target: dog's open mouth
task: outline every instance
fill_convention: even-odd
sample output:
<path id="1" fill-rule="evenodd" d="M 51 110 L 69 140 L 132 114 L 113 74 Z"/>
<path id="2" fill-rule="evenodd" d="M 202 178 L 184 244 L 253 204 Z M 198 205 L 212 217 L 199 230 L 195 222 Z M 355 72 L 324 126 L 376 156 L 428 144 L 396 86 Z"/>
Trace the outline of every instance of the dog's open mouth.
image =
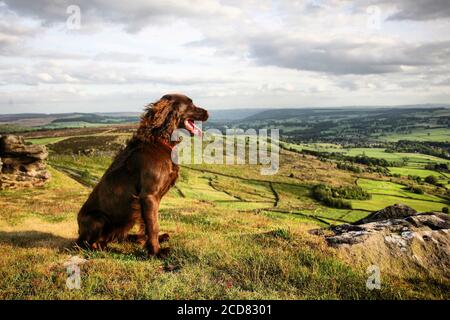
<path id="1" fill-rule="evenodd" d="M 186 119 L 184 122 L 184 125 L 187 130 L 192 134 L 195 135 L 202 136 L 202 130 L 195 125 L 194 121 L 190 119 Z"/>

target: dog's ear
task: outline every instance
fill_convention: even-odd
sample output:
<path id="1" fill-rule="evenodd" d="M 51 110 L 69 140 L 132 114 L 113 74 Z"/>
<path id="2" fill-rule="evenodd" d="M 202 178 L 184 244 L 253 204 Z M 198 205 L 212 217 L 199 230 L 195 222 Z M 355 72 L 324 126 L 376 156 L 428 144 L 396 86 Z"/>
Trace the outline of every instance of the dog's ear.
<path id="1" fill-rule="evenodd" d="M 158 101 L 147 106 L 147 111 L 142 118 L 140 127 L 138 130 L 138 136 L 147 137 L 157 137 L 166 139 L 170 139 L 172 132 L 177 128 L 180 116 L 178 107 L 170 95 L 164 96 Z"/>
<path id="2" fill-rule="evenodd" d="M 166 138 L 170 140 L 170 137 L 172 133 L 177 127 L 180 120 L 180 114 L 178 109 L 176 106 L 172 106 L 171 110 L 169 111 L 165 117 L 165 119 L 162 124 L 162 125 L 155 129 L 155 135 Z"/>
<path id="3" fill-rule="evenodd" d="M 163 97 L 158 101 L 155 103 L 153 103 L 149 109 L 148 116 L 151 128 L 158 128 L 162 126 L 166 120 L 166 119 L 173 108 L 173 104 L 172 101 Z"/>

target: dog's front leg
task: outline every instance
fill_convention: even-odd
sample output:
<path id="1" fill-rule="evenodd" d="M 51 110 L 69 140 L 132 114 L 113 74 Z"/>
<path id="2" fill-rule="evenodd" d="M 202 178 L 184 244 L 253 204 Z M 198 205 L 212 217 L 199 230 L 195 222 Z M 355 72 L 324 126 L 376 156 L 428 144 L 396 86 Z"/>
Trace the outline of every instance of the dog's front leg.
<path id="1" fill-rule="evenodd" d="M 158 214 L 159 204 L 160 200 L 156 196 L 152 195 L 148 195 L 141 198 L 142 206 L 142 217 L 144 222 L 146 237 L 147 235 L 146 245 L 149 255 L 156 255 L 160 252 L 160 248 L 158 236 L 159 232 Z"/>

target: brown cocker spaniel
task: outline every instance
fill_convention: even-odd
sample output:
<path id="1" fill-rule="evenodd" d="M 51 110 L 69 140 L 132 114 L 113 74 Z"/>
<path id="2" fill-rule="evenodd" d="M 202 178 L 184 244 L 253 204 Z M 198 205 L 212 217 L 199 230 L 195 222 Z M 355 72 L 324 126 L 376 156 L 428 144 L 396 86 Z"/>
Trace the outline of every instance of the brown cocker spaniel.
<path id="1" fill-rule="evenodd" d="M 185 128 L 192 134 L 201 134 L 200 130 L 195 126 L 194 121 L 207 121 L 209 112 L 201 108 L 195 106 L 189 97 L 179 94 L 170 94 L 164 96 L 158 101 L 148 106 L 141 119 L 140 126 L 124 150 L 119 153 L 92 192 L 78 214 L 79 236 L 77 245 L 94 249 L 103 249 L 111 241 L 133 240 L 139 242 L 145 242 L 149 255 L 156 255 L 160 253 L 160 241 L 168 240 L 167 233 L 159 237 L 158 210 L 161 199 L 174 184 L 178 176 L 179 167 L 171 160 L 171 151 L 176 142 L 171 142 L 171 133 L 178 128 Z M 143 233 L 139 235 L 128 235 L 129 230 L 137 223 L 141 224 Z"/>

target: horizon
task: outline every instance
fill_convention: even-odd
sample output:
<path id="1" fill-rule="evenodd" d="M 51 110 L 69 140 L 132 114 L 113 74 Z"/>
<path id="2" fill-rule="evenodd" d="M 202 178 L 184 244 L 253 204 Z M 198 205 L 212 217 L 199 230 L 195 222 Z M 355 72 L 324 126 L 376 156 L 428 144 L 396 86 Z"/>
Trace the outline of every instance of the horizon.
<path id="1" fill-rule="evenodd" d="M 295 110 L 314 109 L 318 110 L 329 109 L 394 109 L 399 108 L 406 109 L 410 108 L 429 109 L 439 108 L 450 109 L 450 103 L 438 103 L 434 104 L 428 103 L 423 104 L 392 105 L 360 105 L 338 106 L 328 106 L 306 107 L 254 107 L 248 108 L 242 107 L 230 108 L 208 109 L 208 111 L 247 111 L 286 110 Z M 0 112 L 0 115 L 27 115 L 25 114 L 34 115 L 48 115 L 81 114 L 111 114 L 132 113 L 141 114 L 145 110 L 139 111 L 127 110 L 129 111 L 117 111 L 105 112 L 99 111 L 83 112 L 75 111 L 57 112 L 53 113 L 37 112 L 26 112 L 16 113 Z"/>

